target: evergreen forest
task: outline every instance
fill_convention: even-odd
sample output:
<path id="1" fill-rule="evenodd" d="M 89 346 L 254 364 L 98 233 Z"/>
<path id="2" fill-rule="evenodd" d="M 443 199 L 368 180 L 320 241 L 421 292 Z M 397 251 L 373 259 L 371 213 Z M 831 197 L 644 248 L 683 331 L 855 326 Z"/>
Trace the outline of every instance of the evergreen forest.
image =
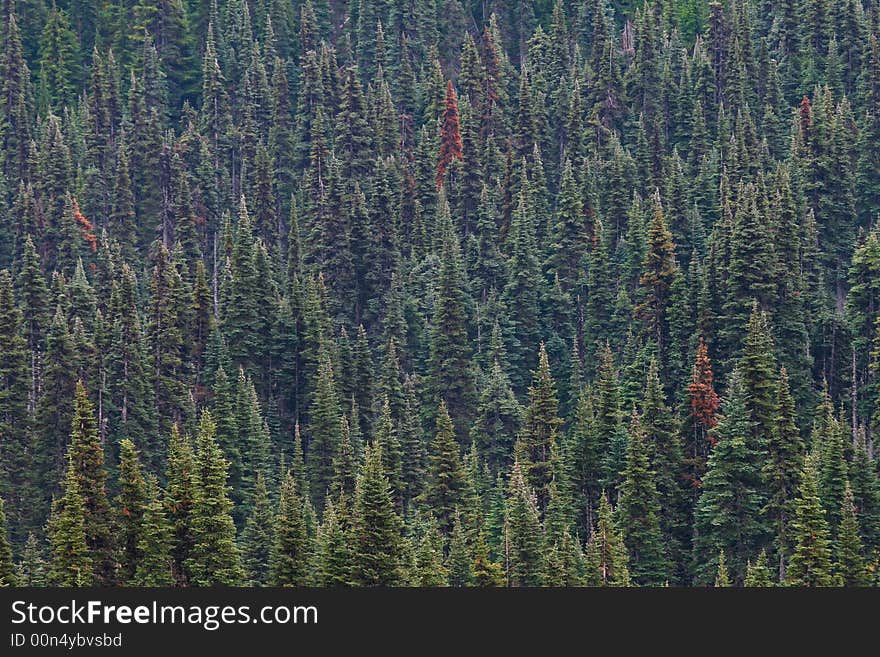
<path id="1" fill-rule="evenodd" d="M 0 0 L 0 586 L 592 586 L 880 586 L 880 0 Z"/>

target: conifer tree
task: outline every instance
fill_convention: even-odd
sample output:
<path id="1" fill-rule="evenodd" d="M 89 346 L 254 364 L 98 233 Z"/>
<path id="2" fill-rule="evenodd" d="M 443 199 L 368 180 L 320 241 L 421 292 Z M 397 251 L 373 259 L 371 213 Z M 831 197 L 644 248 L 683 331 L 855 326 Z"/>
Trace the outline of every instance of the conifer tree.
<path id="1" fill-rule="evenodd" d="M 811 437 L 814 450 L 818 455 L 819 492 L 826 519 L 831 531 L 836 531 L 841 519 L 840 510 L 843 506 L 845 491 L 848 481 L 848 470 L 846 462 L 844 440 L 844 428 L 841 422 L 834 414 L 833 406 L 826 390 L 825 399 L 817 410 L 817 416 Z"/>
<path id="2" fill-rule="evenodd" d="M 668 342 L 667 307 L 669 303 L 672 283 L 676 272 L 675 245 L 672 241 L 672 236 L 667 226 L 661 205 L 659 191 L 655 195 L 652 220 L 648 228 L 647 247 L 643 264 L 643 272 L 639 280 L 642 299 L 636 310 L 637 315 L 644 319 L 650 335 L 655 339 L 660 353 L 665 355 Z"/>
<path id="3" fill-rule="evenodd" d="M 283 483 L 280 491 L 278 512 L 275 518 L 274 537 L 269 564 L 269 581 L 276 586 L 303 586 L 311 582 L 310 564 L 311 560 L 311 547 L 304 512 L 304 503 L 297 491 L 295 478 L 289 472 Z"/>
<path id="4" fill-rule="evenodd" d="M 189 561 L 195 542 L 193 523 L 194 519 L 196 462 L 192 446 L 188 436 L 180 434 L 176 424 L 171 431 L 168 447 L 167 469 L 166 473 L 167 487 L 164 500 L 169 523 L 171 528 L 173 571 L 175 582 L 179 585 L 185 585 L 189 580 Z"/>
<path id="5" fill-rule="evenodd" d="M 752 441 L 756 449 L 765 450 L 773 430 L 774 420 L 776 415 L 778 370 L 774 353 L 774 343 L 771 335 L 768 316 L 755 303 L 750 317 L 741 355 L 736 364 L 742 373 L 745 390 L 748 397 L 747 405 L 753 422 Z"/>
<path id="6" fill-rule="evenodd" d="M 382 445 L 376 444 L 366 447 L 363 469 L 358 479 L 353 507 L 349 542 L 352 551 L 350 577 L 354 586 L 389 586 L 401 583 L 403 578 L 403 539 L 401 535 L 402 522 L 395 510 L 388 478 L 382 467 Z"/>
<path id="7" fill-rule="evenodd" d="M 505 556 L 508 586 L 539 586 L 543 583 L 544 561 L 544 538 L 540 520 L 536 496 L 529 486 L 519 463 L 515 461 L 511 475 L 506 508 L 504 542 L 504 552 Z"/>
<path id="8" fill-rule="evenodd" d="M 563 290 L 570 290 L 578 284 L 579 271 L 589 244 L 589 236 L 585 224 L 585 214 L 581 192 L 578 187 L 571 161 L 567 159 L 563 166 L 557 205 L 556 223 L 552 232 L 553 245 L 550 265 L 558 276 Z"/>
<path id="9" fill-rule="evenodd" d="M 348 511 L 345 500 L 345 496 L 341 495 L 335 503 L 332 498 L 328 498 L 324 512 L 323 521 L 318 528 L 316 540 L 315 555 L 316 564 L 315 569 L 315 583 L 322 586 L 350 586 L 349 571 L 351 564 L 351 547 L 348 540 Z"/>
<path id="10" fill-rule="evenodd" d="M 490 371 L 484 376 L 485 381 L 480 390 L 476 418 L 471 433 L 481 454 L 491 469 L 496 472 L 507 466 L 513 451 L 513 443 L 519 432 L 522 420 L 523 410 L 510 385 L 509 379 L 497 357 L 493 363 Z"/>
<path id="11" fill-rule="evenodd" d="M 449 551 L 447 559 L 448 585 L 461 587 L 473 585 L 474 580 L 474 558 L 468 538 L 468 530 L 460 514 L 456 514 L 454 521 L 452 533 L 449 542 Z"/>
<path id="12" fill-rule="evenodd" d="M 428 504 L 436 518 L 437 528 L 443 535 L 448 536 L 452 533 L 456 508 L 462 501 L 465 485 L 465 474 L 462 468 L 459 445 L 455 437 L 452 421 L 448 413 L 445 403 L 441 401 L 437 414 L 436 429 L 428 454 L 427 477 L 423 494 L 424 502 Z"/>
<path id="13" fill-rule="evenodd" d="M 267 584 L 269 580 L 269 572 L 270 558 L 274 542 L 274 519 L 265 480 L 262 474 L 258 472 L 255 482 L 255 487 L 251 512 L 245 524 L 241 539 L 242 562 L 251 586 L 261 586 Z"/>
<path id="14" fill-rule="evenodd" d="M 468 334 L 468 305 L 466 276 L 462 259 L 459 239 L 452 224 L 445 196 L 442 192 L 438 204 L 438 226 L 441 264 L 436 289 L 436 298 L 431 327 L 430 352 L 427 383 L 430 394 L 437 400 L 443 399 L 446 403 L 460 442 L 469 428 L 475 392 L 470 360 L 471 350 Z"/>
<path id="15" fill-rule="evenodd" d="M 94 408 L 82 381 L 78 381 L 76 385 L 68 458 L 77 481 L 77 494 L 82 497 L 85 539 L 90 551 L 93 573 L 97 583 L 107 585 L 115 582 L 117 565 L 111 511 L 106 492 L 106 470 L 104 466 L 104 450 L 99 438 Z"/>
<path id="16" fill-rule="evenodd" d="M 795 545 L 786 574 L 786 584 L 792 586 L 834 586 L 831 557 L 831 545 L 827 520 L 819 498 L 819 482 L 815 455 L 809 455 L 806 459 L 795 505 L 795 517 L 792 526 Z"/>
<path id="17" fill-rule="evenodd" d="M 671 564 L 681 563 L 684 558 L 682 553 L 690 538 L 687 534 L 689 505 L 687 499 L 685 454 L 676 419 L 667 405 L 656 361 L 652 360 L 649 365 L 641 408 L 640 422 L 645 434 L 650 462 L 658 494 L 660 526 Z"/>
<path id="18" fill-rule="evenodd" d="M 794 502 L 805 452 L 804 444 L 799 430 L 795 422 L 795 409 L 788 383 L 788 376 L 784 367 L 780 373 L 777 401 L 777 415 L 770 434 L 768 446 L 769 460 L 762 468 L 769 487 L 769 497 L 764 511 L 776 534 L 776 547 L 779 565 L 779 575 L 784 578 L 785 561 L 791 548 L 789 528 L 793 515 Z"/>
<path id="19" fill-rule="evenodd" d="M 140 536 L 137 549 L 141 556 L 137 564 L 133 584 L 148 587 L 170 586 L 174 583 L 172 546 L 173 528 L 169 522 L 161 492 L 154 476 L 149 475 L 146 480 L 144 509 Z"/>
<path id="20" fill-rule="evenodd" d="M 240 551 L 235 541 L 235 526 L 231 517 L 232 505 L 227 492 L 227 478 L 228 464 L 215 440 L 216 426 L 209 411 L 204 411 L 200 420 L 196 443 L 195 468 L 192 476 L 193 492 L 191 517 L 192 549 L 184 565 L 189 573 L 191 583 L 198 586 L 239 586 L 244 580 L 245 576 L 241 563 Z"/>
<path id="21" fill-rule="evenodd" d="M 22 549 L 17 569 L 18 584 L 21 586 L 27 586 L 42 587 L 47 585 L 48 581 L 47 564 L 43 556 L 41 546 L 33 533 L 30 533 Z"/>
<path id="22" fill-rule="evenodd" d="M 731 584 L 724 549 L 719 551 L 718 558 L 718 565 L 714 583 L 715 588 L 723 588 L 730 587 Z"/>
<path id="23" fill-rule="evenodd" d="M 136 447 L 129 439 L 124 439 L 120 444 L 119 493 L 116 500 L 119 553 L 119 579 L 124 583 L 131 583 L 134 578 L 138 565 L 143 558 L 140 548 L 142 542 L 144 529 L 144 516 L 146 509 L 146 488 Z"/>
<path id="24" fill-rule="evenodd" d="M 463 159 L 462 142 L 459 127 L 459 114 L 456 93 L 451 80 L 448 80 L 446 87 L 444 107 L 441 119 L 440 144 L 440 149 L 438 154 L 436 179 L 438 188 L 443 185 L 449 166 L 456 160 L 460 161 Z"/>
<path id="25" fill-rule="evenodd" d="M 19 585 L 19 578 L 13 562 L 12 549 L 9 540 L 9 535 L 5 510 L 5 501 L 0 497 L 0 587 L 6 587 Z"/>
<path id="26" fill-rule="evenodd" d="M 95 580 L 91 551 L 86 539 L 86 513 L 82 495 L 80 494 L 78 478 L 72 459 L 70 459 L 63 485 L 64 494 L 53 502 L 51 514 L 46 529 L 50 545 L 50 560 L 48 574 L 49 584 L 56 586 L 88 586 L 93 584 Z"/>
<path id="27" fill-rule="evenodd" d="M 64 445 L 62 438 L 69 435 L 73 413 L 73 403 L 76 385 L 76 353 L 66 320 L 59 306 L 49 327 L 46 339 L 46 355 L 42 370 L 42 381 L 37 380 L 42 393 L 36 403 L 35 422 L 37 449 L 35 457 L 38 461 L 40 486 L 43 491 L 52 490 L 63 468 Z"/>
<path id="28" fill-rule="evenodd" d="M 630 573 L 634 582 L 641 585 L 661 585 L 669 580 L 669 563 L 660 526 L 660 515 L 661 509 L 655 480 L 656 474 L 651 467 L 645 431 L 638 413 L 634 410 L 628 433 L 626 460 L 618 512 L 619 524 L 624 542 L 628 548 Z"/>
<path id="29" fill-rule="evenodd" d="M 750 560 L 747 565 L 746 577 L 744 582 L 744 586 L 749 587 L 770 587 L 774 585 L 774 581 L 771 575 L 770 567 L 768 567 L 766 551 L 762 550 L 759 554 L 757 559 L 753 564 Z"/>
<path id="30" fill-rule="evenodd" d="M 628 557 L 627 550 L 616 524 L 613 510 L 607 496 L 604 492 L 600 496 L 597 524 L 587 543 L 585 555 L 587 570 L 587 583 L 591 586 L 600 586 L 623 587 L 630 586 L 631 582 L 628 566 Z"/>
<path id="31" fill-rule="evenodd" d="M 36 499 L 31 471 L 31 439 L 28 429 L 30 425 L 28 355 L 26 342 L 21 333 L 22 317 L 14 299 L 11 276 L 7 270 L 1 270 L 0 275 L 0 437 L 0 492 L 9 504 L 13 527 L 20 525 L 24 529 L 28 505 L 32 505 Z"/>
<path id="32" fill-rule="evenodd" d="M 689 477 L 695 488 L 705 471 L 706 457 L 715 440 L 710 432 L 717 424 L 716 416 L 719 405 L 719 398 L 713 387 L 713 372 L 706 344 L 701 335 L 699 342 L 691 380 L 687 390 L 690 405 L 689 422 L 690 431 L 686 435 L 686 456 L 689 467 Z"/>
<path id="33" fill-rule="evenodd" d="M 547 352 L 542 342 L 539 352 L 539 362 L 529 389 L 529 404 L 525 411 L 522 431 L 514 448 L 514 452 L 526 481 L 536 496 L 539 511 L 543 514 L 549 501 L 549 489 L 554 467 L 553 456 L 558 446 L 558 436 L 562 421 L 558 416 L 558 404 L 555 381 L 551 375 Z"/>
<path id="34" fill-rule="evenodd" d="M 432 587 L 447 586 L 449 573 L 443 562 L 443 539 L 438 529 L 434 523 L 430 523 L 420 540 L 415 551 L 415 571 L 412 577 L 413 584 L 422 587 Z"/>
<path id="35" fill-rule="evenodd" d="M 322 500 L 332 479 L 334 459 L 337 455 L 341 439 L 341 430 L 340 419 L 342 415 L 337 394 L 337 385 L 329 354 L 323 353 L 319 357 L 317 376 L 310 410 L 308 455 L 309 459 L 309 475 L 312 499 Z"/>
<path id="36" fill-rule="evenodd" d="M 711 431 L 716 443 L 709 456 L 707 471 L 702 483 L 702 492 L 695 511 L 694 530 L 694 569 L 696 583 L 708 582 L 718 566 L 714 559 L 722 549 L 727 556 L 732 582 L 743 582 L 748 559 L 765 545 L 768 530 L 761 511 L 765 501 L 762 492 L 761 464 L 763 460 L 761 452 L 754 448 L 752 440 L 753 425 L 747 406 L 747 396 L 742 375 L 737 368 L 731 376 L 718 425 Z"/>
<path id="37" fill-rule="evenodd" d="M 867 586 L 869 582 L 869 576 L 863 556 L 863 549 L 859 529 L 859 522 L 854 504 L 852 489 L 847 485 L 841 515 L 841 520 L 834 545 L 835 574 L 842 586 Z"/>

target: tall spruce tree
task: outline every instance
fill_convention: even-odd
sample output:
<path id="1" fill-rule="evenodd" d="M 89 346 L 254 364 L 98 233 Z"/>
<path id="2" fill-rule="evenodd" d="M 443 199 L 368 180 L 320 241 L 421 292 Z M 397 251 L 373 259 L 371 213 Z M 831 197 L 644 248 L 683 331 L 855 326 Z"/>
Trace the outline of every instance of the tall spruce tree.
<path id="1" fill-rule="evenodd" d="M 204 411 L 200 420 L 196 442 L 195 467 L 192 477 L 193 495 L 190 525 L 192 534 L 192 548 L 185 563 L 192 584 L 200 586 L 233 586 L 242 584 L 246 577 L 241 564 L 240 551 L 235 540 L 236 531 L 231 514 L 233 505 L 228 496 L 227 485 L 228 464 L 215 440 L 216 426 L 209 411 Z"/>
<path id="2" fill-rule="evenodd" d="M 768 527 L 762 512 L 765 500 L 762 494 L 762 453 L 753 446 L 753 422 L 750 417 L 747 395 L 742 373 L 737 369 L 730 378 L 718 425 L 711 431 L 716 443 L 709 456 L 706 474 L 702 481 L 702 493 L 695 509 L 694 526 L 694 578 L 696 583 L 708 583 L 717 569 L 717 554 L 723 550 L 728 559 L 731 581 L 741 583 L 744 579 L 748 560 L 764 546 L 768 537 Z"/>
<path id="3" fill-rule="evenodd" d="M 786 574 L 786 584 L 793 586 L 831 586 L 835 584 L 832 570 L 830 534 L 825 512 L 820 502 L 819 493 L 819 480 L 815 455 L 809 455 L 805 461 L 795 507 L 795 518 L 792 524 L 795 545 Z"/>

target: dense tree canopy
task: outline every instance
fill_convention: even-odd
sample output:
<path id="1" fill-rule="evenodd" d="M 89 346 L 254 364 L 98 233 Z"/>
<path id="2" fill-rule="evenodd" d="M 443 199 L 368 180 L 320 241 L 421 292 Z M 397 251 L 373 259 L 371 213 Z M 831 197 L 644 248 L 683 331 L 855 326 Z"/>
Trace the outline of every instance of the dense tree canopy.
<path id="1" fill-rule="evenodd" d="M 657 585 L 871 585 L 880 571 L 880 162 L 880 7 L 875 0 L 555 2 L 240 0 L 88 3 L 3 1 L 0 36 L 0 585 Z"/>

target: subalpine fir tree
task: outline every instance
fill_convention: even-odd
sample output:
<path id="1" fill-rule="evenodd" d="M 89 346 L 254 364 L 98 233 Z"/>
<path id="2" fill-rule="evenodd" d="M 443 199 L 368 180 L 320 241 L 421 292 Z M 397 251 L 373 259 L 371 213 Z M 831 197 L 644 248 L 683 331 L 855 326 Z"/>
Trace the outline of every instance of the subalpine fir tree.
<path id="1" fill-rule="evenodd" d="M 766 544 L 769 529 L 761 512 L 765 502 L 761 469 L 765 457 L 753 444 L 753 425 L 747 404 L 748 399 L 742 375 L 737 368 L 730 377 L 719 423 L 711 432 L 716 444 L 710 454 L 706 473 L 702 481 L 702 493 L 697 504 L 694 519 L 694 578 L 696 583 L 708 583 L 717 568 L 716 557 L 722 549 L 727 556 L 732 581 L 740 584 L 743 580 L 748 560 Z"/>
<path id="2" fill-rule="evenodd" d="M 383 468 L 388 478 L 394 498 L 398 508 L 402 507 L 403 500 L 402 495 L 403 455 L 396 425 L 392 416 L 388 397 L 383 397 L 381 402 L 373 433 L 373 442 L 380 442 L 382 446 Z"/>
<path id="3" fill-rule="evenodd" d="M 184 332 L 187 307 L 183 282 L 171 252 L 160 242 L 153 264 L 149 287 L 150 293 L 146 335 L 152 384 L 155 391 L 155 410 L 161 430 L 169 430 L 172 423 L 181 423 L 187 418 L 188 393 L 184 382 L 187 371 L 187 364 L 185 360 Z"/>
<path id="4" fill-rule="evenodd" d="M 405 508 L 416 497 L 420 494 L 424 484 L 423 476 L 426 453 L 423 428 L 421 422 L 417 397 L 415 379 L 409 375 L 404 382 L 405 398 L 404 415 L 399 425 L 399 439 L 402 452 L 402 494 Z"/>
<path id="5" fill-rule="evenodd" d="M 449 542 L 449 549 L 446 561 L 448 573 L 448 585 L 461 587 L 473 585 L 474 575 L 473 569 L 474 559 L 468 537 L 468 530 L 465 526 L 465 522 L 460 514 L 456 514 L 454 521 L 452 533 Z"/>
<path id="6" fill-rule="evenodd" d="M 350 575 L 352 584 L 356 586 L 387 586 L 399 584 L 403 581 L 403 566 L 404 546 L 401 534 L 402 522 L 395 510 L 389 482 L 382 465 L 382 445 L 375 444 L 366 447 L 364 466 L 356 487 L 349 538 L 352 553 Z"/>
<path id="7" fill-rule="evenodd" d="M 356 66 L 350 66 L 342 74 L 342 81 L 339 93 L 339 109 L 336 119 L 336 128 L 335 151 L 341 162 L 341 172 L 342 180 L 353 181 L 359 180 L 367 174 L 370 169 L 371 155 L 370 145 L 373 132 L 368 120 L 364 95 Z"/>
<path id="8" fill-rule="evenodd" d="M 549 502 L 549 489 L 554 467 L 553 458 L 559 445 L 559 432 L 563 421 L 558 416 L 558 401 L 555 382 L 550 372 L 549 359 L 543 342 L 540 347 L 538 366 L 534 373 L 532 384 L 529 388 L 529 404 L 525 410 L 522 430 L 514 448 L 514 452 L 526 481 L 536 496 L 539 511 L 543 514 Z"/>
<path id="9" fill-rule="evenodd" d="M 714 583 L 714 587 L 719 588 L 731 587 L 731 583 L 724 550 L 723 549 L 719 551 L 717 562 L 717 568 Z"/>
<path id="10" fill-rule="evenodd" d="M 508 351 L 511 367 L 511 378 L 515 391 L 521 393 L 526 387 L 529 368 L 533 360 L 534 346 L 540 342 L 540 324 L 534 320 L 539 316 L 539 301 L 543 295 L 541 271 L 535 234 L 534 213 L 527 194 L 523 191 L 518 197 L 507 237 L 509 256 L 507 263 L 507 282 L 500 299 L 508 306 L 508 322 L 510 326 L 508 340 Z"/>
<path id="11" fill-rule="evenodd" d="M 880 486 L 877 473 L 874 467 L 874 462 L 869 455 L 867 441 L 864 431 L 860 431 L 855 445 L 852 459 L 849 470 L 849 479 L 852 489 L 855 507 L 858 511 L 858 519 L 863 545 L 868 554 L 880 547 Z"/>
<path id="12" fill-rule="evenodd" d="M 271 442 L 268 428 L 262 414 L 256 390 L 253 381 L 245 376 L 240 368 L 236 394 L 236 427 L 238 431 L 238 451 L 241 456 L 242 476 L 232 501 L 238 505 L 232 516 L 243 525 L 242 513 L 246 513 L 252 508 L 256 476 L 261 474 L 267 478 L 274 473 L 271 460 Z"/>
<path id="13" fill-rule="evenodd" d="M 795 505 L 795 518 L 792 524 L 792 536 L 795 546 L 787 569 L 785 584 L 792 586 L 831 586 L 835 584 L 832 569 L 830 534 L 825 512 L 820 501 L 818 466 L 815 453 L 806 457 Z"/>
<path id="14" fill-rule="evenodd" d="M 548 549 L 545 561 L 545 568 L 544 585 L 549 586 L 565 586 L 570 587 L 583 586 L 587 578 L 585 557 L 578 540 L 571 533 L 566 533 Z"/>
<path id="15" fill-rule="evenodd" d="M 150 474 L 146 480 L 144 509 L 140 537 L 137 547 L 140 556 L 132 583 L 137 586 L 160 587 L 174 585 L 174 573 L 172 548 L 173 528 L 169 521 L 162 493 L 154 476 Z"/>
<path id="16" fill-rule="evenodd" d="M 106 481 L 107 475 L 104 465 L 104 450 L 99 437 L 94 408 L 83 383 L 79 381 L 76 385 L 68 458 L 77 480 L 77 489 L 82 498 L 85 535 L 90 552 L 95 580 L 97 584 L 108 585 L 116 582 L 116 568 L 115 539 L 112 526 L 112 514 L 106 493 Z"/>
<path id="17" fill-rule="evenodd" d="M 192 480 L 194 491 L 191 517 L 192 549 L 185 563 L 192 584 L 198 586 L 239 586 L 245 578 L 239 549 L 235 540 L 235 526 L 231 517 L 232 505 L 227 492 L 227 476 L 228 464 L 215 440 L 216 427 L 209 411 L 203 411 L 196 442 L 195 467 Z"/>
<path id="18" fill-rule="evenodd" d="M 137 252 L 138 241 L 137 220 L 129 166 L 129 159 L 124 134 L 120 138 L 120 145 L 118 150 L 110 216 L 108 220 L 108 232 L 120 245 L 122 253 L 128 262 L 133 262 Z"/>
<path id="19" fill-rule="evenodd" d="M 616 498 L 617 492 L 625 462 L 626 434 L 623 414 L 620 383 L 613 353 L 608 343 L 599 349 L 599 360 L 597 378 L 594 384 L 594 405 L 596 417 L 596 430 L 600 440 L 601 484 L 607 491 L 610 497 Z"/>
<path id="20" fill-rule="evenodd" d="M 318 501 L 322 500 L 327 491 L 333 476 L 333 463 L 339 448 L 341 433 L 340 419 L 342 414 L 337 394 L 337 385 L 329 353 L 320 354 L 316 381 L 309 412 L 308 437 L 308 465 L 312 499 Z"/>
<path id="21" fill-rule="evenodd" d="M 840 510 L 843 506 L 845 491 L 848 481 L 848 470 L 846 460 L 845 429 L 840 420 L 835 416 L 832 402 L 826 390 L 824 399 L 817 410 L 810 443 L 818 458 L 819 493 L 829 527 L 832 532 L 836 531 L 841 519 Z"/>
<path id="22" fill-rule="evenodd" d="M 54 586 L 91 586 L 96 580 L 93 570 L 92 552 L 86 541 L 86 513 L 83 498 L 80 492 L 77 473 L 71 458 L 63 482 L 63 495 L 53 502 L 51 514 L 46 527 L 50 548 L 50 558 L 48 574 L 48 582 Z"/>
<path id="23" fill-rule="evenodd" d="M 444 536 L 450 536 L 453 529 L 456 508 L 462 502 L 465 486 L 465 474 L 461 464 L 460 449 L 454 433 L 454 429 L 445 402 L 441 401 L 437 415 L 436 430 L 428 452 L 427 478 L 422 496 L 425 503 L 431 508 L 436 519 L 437 527 Z"/>
<path id="24" fill-rule="evenodd" d="M 250 586 L 261 586 L 268 583 L 270 558 L 274 542 L 274 518 L 265 479 L 259 472 L 256 477 L 254 493 L 251 505 L 252 509 L 243 529 L 241 540 L 242 561 Z"/>
<path id="25" fill-rule="evenodd" d="M 42 587 L 47 585 L 47 564 L 44 558 L 42 546 L 34 534 L 30 532 L 23 546 L 17 566 L 17 581 L 19 586 L 25 586 Z"/>
<path id="26" fill-rule="evenodd" d="M 522 423 L 523 409 L 512 390 L 508 376 L 496 357 L 490 370 L 484 374 L 484 382 L 480 389 L 477 415 L 471 433 L 481 454 L 492 471 L 496 473 L 508 465 L 513 451 L 513 444 Z"/>
<path id="27" fill-rule="evenodd" d="M 40 259 L 31 236 L 25 235 L 20 267 L 15 281 L 16 295 L 22 314 L 23 332 L 30 355 L 30 391 L 28 399 L 31 405 L 35 404 L 43 373 L 42 368 L 46 353 L 46 340 L 52 318 L 52 307 L 48 290 Z"/>
<path id="28" fill-rule="evenodd" d="M 675 246 L 665 220 L 658 190 L 655 194 L 653 216 L 647 232 L 647 249 L 643 263 L 643 272 L 639 281 L 641 299 L 634 312 L 645 322 L 648 333 L 656 342 L 658 350 L 664 355 L 669 343 L 667 316 L 667 310 L 670 299 L 672 283 L 676 273 Z"/>
<path id="29" fill-rule="evenodd" d="M 720 333 L 721 341 L 727 354 L 735 353 L 740 347 L 744 330 L 749 333 L 749 312 L 755 313 L 754 304 L 759 310 L 768 308 L 773 302 L 777 284 L 774 274 L 776 270 L 773 242 L 770 236 L 768 223 L 761 212 L 754 185 L 749 184 L 738 189 L 738 200 L 729 238 L 729 258 L 723 306 L 725 321 Z"/>
<path id="30" fill-rule="evenodd" d="M 587 252 L 590 238 L 586 229 L 582 193 L 577 184 L 571 161 L 566 159 L 563 167 L 557 204 L 556 223 L 550 237 L 553 241 L 553 245 L 550 265 L 558 276 L 563 290 L 570 290 L 577 285 L 583 258 Z"/>
<path id="31" fill-rule="evenodd" d="M 626 587 L 631 585 L 628 563 L 628 553 L 614 517 L 614 511 L 604 490 L 600 496 L 597 523 L 587 543 L 585 553 L 586 571 L 586 583 L 590 586 Z"/>
<path id="32" fill-rule="evenodd" d="M 312 582 L 310 569 L 312 548 L 307 528 L 303 500 L 298 493 L 295 479 L 289 472 L 280 489 L 278 512 L 275 518 L 274 537 L 270 559 L 268 581 L 275 586 L 303 586 Z"/>
<path id="33" fill-rule="evenodd" d="M 766 551 L 762 550 L 754 563 L 748 561 L 746 576 L 744 582 L 744 587 L 769 587 L 774 586 L 774 581 L 768 563 Z"/>
<path id="34" fill-rule="evenodd" d="M 863 555 L 863 547 L 860 535 L 859 520 L 856 514 L 852 489 L 847 484 L 841 514 L 841 519 L 834 542 L 834 551 L 835 573 L 839 582 L 844 586 L 869 586 L 870 578 Z"/>
<path id="35" fill-rule="evenodd" d="M 3 438 L 0 444 L 0 494 L 9 502 L 13 527 L 21 527 L 13 536 L 22 536 L 26 525 L 23 521 L 29 514 L 27 510 L 35 501 L 33 486 L 31 447 L 29 401 L 29 376 L 27 344 L 21 333 L 22 323 L 21 313 L 15 303 L 12 278 L 7 270 L 1 270 L 0 275 L 0 434 Z"/>
<path id="36" fill-rule="evenodd" d="M 152 392 L 149 388 L 149 373 L 144 344 L 141 318 L 138 313 L 137 298 L 138 285 L 133 271 L 128 264 L 123 264 L 119 279 L 112 284 L 109 313 L 112 317 L 109 348 L 104 360 L 106 372 L 106 398 L 102 398 L 106 405 L 103 411 L 111 432 L 120 439 L 129 439 L 139 446 L 147 464 L 156 468 L 163 458 L 162 448 L 155 438 L 156 419 L 153 413 Z"/>
<path id="37" fill-rule="evenodd" d="M 0 497 L 0 587 L 7 587 L 20 585 L 18 576 L 13 559 L 5 511 L 5 501 Z"/>
<path id="38" fill-rule="evenodd" d="M 137 567 L 143 556 L 139 548 L 143 535 L 143 528 L 146 499 L 146 485 L 142 474 L 138 452 L 133 442 L 124 438 L 120 445 L 119 484 L 119 494 L 116 499 L 117 512 L 116 533 L 119 550 L 119 578 L 122 583 L 131 583 L 134 578 Z"/>
<path id="39" fill-rule="evenodd" d="M 660 519 L 661 508 L 655 480 L 656 474 L 649 459 L 650 449 L 639 413 L 634 409 L 628 433 L 626 460 L 618 512 L 618 521 L 624 541 L 628 549 L 630 574 L 635 583 L 641 585 L 662 585 L 668 581 L 670 572 L 667 545 L 661 532 Z"/>
<path id="40" fill-rule="evenodd" d="M 76 365 L 77 355 L 67 322 L 59 306 L 49 327 L 46 339 L 46 352 L 42 367 L 41 394 L 36 402 L 35 429 L 38 448 L 35 457 L 38 461 L 40 488 L 44 491 L 52 491 L 64 466 L 64 447 L 63 438 L 69 434 L 73 412 L 73 402 L 76 383 Z"/>
<path id="41" fill-rule="evenodd" d="M 508 586 L 539 586 L 543 583 L 544 563 L 544 539 L 535 492 L 529 487 L 520 463 L 515 461 L 510 479 L 506 509 L 504 532 L 504 552 Z"/>
<path id="42" fill-rule="evenodd" d="M 458 235 L 449 215 L 449 206 L 442 192 L 438 201 L 438 226 L 441 264 L 436 289 L 434 312 L 431 324 L 430 354 L 427 381 L 428 392 L 437 400 L 444 399 L 459 439 L 462 443 L 471 423 L 473 403 L 476 396 L 470 360 L 472 351 L 469 331 L 467 283 Z"/>
<path id="43" fill-rule="evenodd" d="M 348 540 L 348 524 L 349 518 L 344 495 L 340 495 L 335 503 L 332 497 L 327 499 L 324 511 L 323 522 L 318 527 L 315 545 L 315 566 L 314 570 L 315 584 L 322 586 L 350 586 L 349 572 L 351 557 L 351 547 Z"/>
<path id="44" fill-rule="evenodd" d="M 805 452 L 805 447 L 799 430 L 795 422 L 795 405 L 789 388 L 787 371 L 783 368 L 780 373 L 777 400 L 777 408 L 776 417 L 769 436 L 768 449 L 769 458 L 763 467 L 764 476 L 768 484 L 769 496 L 764 512 L 776 535 L 775 547 L 779 569 L 779 576 L 784 579 L 785 562 L 792 546 L 789 534 L 789 526 L 793 516 L 794 502 Z"/>
<path id="45" fill-rule="evenodd" d="M 415 566 L 414 572 L 411 576 L 411 581 L 415 586 L 424 587 L 439 587 L 448 585 L 449 572 L 443 561 L 443 539 L 436 525 L 431 521 L 420 539 L 414 553 Z"/>
<path id="46" fill-rule="evenodd" d="M 331 491 L 335 494 L 344 493 L 347 497 L 352 497 L 354 492 L 358 468 L 358 458 L 351 440 L 350 423 L 348 417 L 343 416 L 340 420 L 340 440 L 338 449 L 333 462 L 333 478 L 331 484 Z"/>
<path id="47" fill-rule="evenodd" d="M 474 547 L 474 561 L 472 565 L 473 581 L 473 585 L 479 587 L 499 587 L 505 585 L 505 573 L 502 564 L 491 559 L 490 550 L 484 533 L 480 532 L 477 537 Z"/>
<path id="48" fill-rule="evenodd" d="M 660 525 L 669 557 L 673 564 L 683 561 L 682 550 L 689 541 L 687 533 L 688 509 L 685 456 L 677 422 L 667 405 L 656 361 L 652 360 L 649 365 L 641 408 L 640 422 L 647 442 L 650 465 L 653 470 L 660 508 Z"/>
<path id="49" fill-rule="evenodd" d="M 741 371 L 745 391 L 748 398 L 747 403 L 753 425 L 752 437 L 754 449 L 765 450 L 773 430 L 778 396 L 778 368 L 774 354 L 774 344 L 767 314 L 760 310 L 756 302 L 753 306 L 741 355 L 737 362 L 737 367 Z"/>
<path id="50" fill-rule="evenodd" d="M 189 567 L 188 562 L 194 546 L 193 518 L 195 499 L 195 477 L 196 469 L 195 456 L 189 437 L 181 434 L 175 424 L 171 431 L 168 447 L 167 467 L 166 474 L 167 486 L 164 500 L 167 514 L 172 533 L 172 550 L 173 572 L 175 583 L 179 585 L 186 585 L 189 580 Z"/>

